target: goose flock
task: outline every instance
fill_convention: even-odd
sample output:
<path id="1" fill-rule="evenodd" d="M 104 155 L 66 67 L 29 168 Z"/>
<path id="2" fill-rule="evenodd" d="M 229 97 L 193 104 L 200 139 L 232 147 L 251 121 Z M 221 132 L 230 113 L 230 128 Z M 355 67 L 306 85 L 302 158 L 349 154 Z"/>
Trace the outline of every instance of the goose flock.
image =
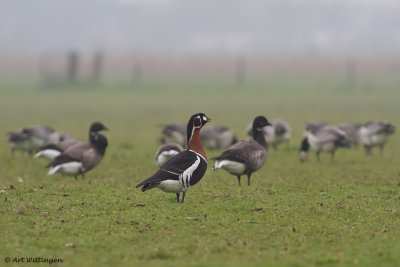
<path id="1" fill-rule="evenodd" d="M 103 157 L 108 143 L 107 138 L 98 132 L 104 130 L 108 130 L 101 122 L 93 122 L 89 129 L 89 138 L 88 142 L 78 142 L 69 135 L 58 133 L 48 126 L 37 126 L 30 128 L 25 128 L 9 133 L 9 141 L 11 145 L 11 152 L 18 150 L 24 151 L 30 155 L 36 153 L 34 158 L 45 158 L 51 162 L 45 168 L 50 168 L 49 175 L 60 173 L 66 175 L 73 175 L 76 180 L 79 174 L 84 180 L 84 173 L 92 169 L 99 164 Z M 69 138 L 60 138 L 66 136 Z"/>
<path id="2" fill-rule="evenodd" d="M 202 129 L 211 119 L 203 113 L 196 113 L 190 117 L 187 124 L 179 123 L 164 125 L 161 131 L 161 145 L 156 152 L 155 160 L 159 168 L 155 173 L 135 186 L 144 192 L 153 188 L 158 188 L 165 192 L 176 193 L 177 203 L 183 203 L 188 189 L 200 181 L 206 171 L 208 163 L 207 156 L 204 148 L 211 150 L 224 150 L 221 154 L 213 158 L 214 163 L 213 170 L 223 169 L 237 178 L 239 186 L 241 183 L 241 176 L 246 174 L 249 187 L 252 174 L 264 166 L 268 158 L 270 145 L 276 151 L 282 143 L 289 143 L 291 136 L 291 129 L 288 123 L 281 119 L 269 120 L 263 116 L 257 116 L 247 128 L 248 139 L 238 142 L 235 134 L 227 126 L 219 125 L 211 125 Z M 31 128 L 22 128 L 8 134 L 12 154 L 16 151 L 22 151 L 37 158 L 44 158 L 50 161 L 45 167 L 49 169 L 48 176 L 56 173 L 73 176 L 77 179 L 79 175 L 84 179 L 86 173 L 98 165 L 104 156 L 108 143 L 107 138 L 99 132 L 108 130 L 101 122 L 93 122 L 89 128 L 89 137 L 87 142 L 78 142 L 68 134 L 58 132 L 47 126 L 35 126 Z M 337 149 L 363 145 L 367 155 L 371 155 L 373 147 L 379 147 L 381 154 L 390 136 L 395 132 L 395 126 L 385 120 L 375 120 L 363 124 L 349 123 L 334 126 L 322 121 L 309 121 L 305 126 L 299 152 L 300 161 L 306 161 L 310 148 L 314 150 L 318 161 L 320 161 L 320 152 L 330 153 L 333 161 Z"/>

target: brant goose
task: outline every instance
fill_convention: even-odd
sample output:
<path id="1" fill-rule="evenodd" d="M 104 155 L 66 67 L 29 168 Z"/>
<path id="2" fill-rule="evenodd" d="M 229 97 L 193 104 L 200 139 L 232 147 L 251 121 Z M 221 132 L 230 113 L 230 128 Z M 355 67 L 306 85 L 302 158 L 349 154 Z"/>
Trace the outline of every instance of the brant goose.
<path id="1" fill-rule="evenodd" d="M 18 129 L 17 131 L 8 133 L 9 137 L 9 141 L 11 145 L 11 152 L 19 150 L 26 152 L 29 154 L 31 154 L 39 150 L 44 145 L 54 142 L 58 142 L 62 140 L 67 139 L 69 135 L 65 134 L 61 134 L 55 131 L 51 127 L 45 126 L 35 126 L 31 128 L 26 128 Z"/>
<path id="2" fill-rule="evenodd" d="M 174 143 L 168 143 L 160 146 L 157 151 L 155 156 L 157 164 L 160 167 L 167 161 L 171 158 L 184 150 L 182 146 L 178 144 Z"/>
<path id="3" fill-rule="evenodd" d="M 173 124 L 165 125 L 162 131 L 161 143 L 175 143 L 179 144 L 183 147 L 186 143 L 186 134 L 187 136 L 186 129 L 186 125 L 182 123 L 175 123 L 177 124 Z"/>
<path id="4" fill-rule="evenodd" d="M 308 132 L 312 133 L 315 133 L 318 129 L 324 126 L 329 125 L 327 123 L 323 121 L 313 120 L 308 122 L 307 121 L 304 132 L 304 137 L 306 137 Z"/>
<path id="5" fill-rule="evenodd" d="M 384 146 L 388 140 L 390 135 L 395 132 L 395 126 L 386 121 L 382 120 L 371 121 L 366 123 L 361 127 L 359 132 L 360 138 L 361 143 L 364 145 L 367 155 L 371 155 L 371 150 L 373 146 L 379 146 L 382 154 L 383 152 Z"/>
<path id="6" fill-rule="evenodd" d="M 207 167 L 207 158 L 200 139 L 200 129 L 210 120 L 204 113 L 197 113 L 190 118 L 187 125 L 187 149 L 181 152 L 169 160 L 152 176 L 137 185 L 136 188 L 141 187 L 141 191 L 143 192 L 153 188 L 158 188 L 166 192 L 176 193 L 178 203 L 183 203 L 184 201 L 185 195 L 190 186 L 195 185 L 205 174 Z M 182 198 L 180 201 L 180 194 L 182 191 Z"/>
<path id="7" fill-rule="evenodd" d="M 358 146 L 360 140 L 359 133 L 361 126 L 360 124 L 354 123 L 347 123 L 339 125 L 338 124 L 339 129 L 340 129 L 346 133 L 346 137 L 350 144 L 357 146 Z"/>
<path id="8" fill-rule="evenodd" d="M 338 128 L 337 126 L 326 125 L 318 128 L 314 128 L 306 133 L 307 134 L 302 141 L 300 149 L 300 160 L 302 161 L 306 160 L 310 145 L 316 152 L 317 160 L 320 161 L 319 155 L 321 151 L 326 152 L 330 152 L 332 161 L 334 158 L 334 154 L 337 148 L 342 147 L 350 147 L 349 143 L 346 137 L 346 133 Z"/>
<path id="9" fill-rule="evenodd" d="M 236 143 L 238 141 L 237 140 L 234 134 L 228 127 L 216 125 L 212 125 L 206 128 L 200 133 L 200 137 L 203 144 L 206 148 L 211 149 L 221 149 L 226 148 Z"/>
<path id="10" fill-rule="evenodd" d="M 249 139 L 244 141 L 240 141 L 223 152 L 220 156 L 213 158 L 213 160 L 216 160 L 213 170 L 223 168 L 231 174 L 237 176 L 239 185 L 241 185 L 240 181 L 241 175 L 246 174 L 248 178 L 248 185 L 250 185 L 250 180 L 251 174 L 261 168 L 267 160 L 268 154 L 268 147 L 263 132 L 263 127 L 267 126 L 272 124 L 263 116 L 259 116 L 254 119 L 252 130 L 253 139 Z"/>
<path id="11" fill-rule="evenodd" d="M 43 157 L 52 160 L 59 155 L 68 148 L 79 143 L 79 142 L 72 138 L 57 143 L 53 143 L 43 146 L 39 152 L 35 155 L 35 158 L 38 158 Z M 93 133 L 97 133 L 103 130 L 108 130 L 108 128 L 103 125 L 103 124 L 99 122 L 95 122 L 93 123 L 92 123 L 89 129 L 89 141 L 90 139 L 90 135 L 93 131 Z"/>
<path id="12" fill-rule="evenodd" d="M 291 135 L 291 129 L 289 125 L 286 121 L 279 119 L 274 119 L 276 120 L 271 120 L 270 122 L 272 126 L 264 127 L 263 128 L 263 133 L 265 136 L 266 141 L 268 145 L 270 145 L 276 150 L 280 144 L 285 142 L 288 143 L 290 139 Z M 247 134 L 252 137 L 252 124 L 249 124 L 247 130 Z"/>
<path id="13" fill-rule="evenodd" d="M 68 148 L 47 165 L 46 168 L 51 168 L 48 174 L 51 175 L 58 172 L 68 175 L 73 175 L 76 180 L 78 175 L 81 175 L 84 180 L 84 173 L 92 169 L 99 164 L 103 157 L 105 153 L 106 148 L 108 144 L 106 137 L 103 135 L 98 133 L 92 132 L 90 135 L 90 143 L 82 143 L 72 146 Z"/>

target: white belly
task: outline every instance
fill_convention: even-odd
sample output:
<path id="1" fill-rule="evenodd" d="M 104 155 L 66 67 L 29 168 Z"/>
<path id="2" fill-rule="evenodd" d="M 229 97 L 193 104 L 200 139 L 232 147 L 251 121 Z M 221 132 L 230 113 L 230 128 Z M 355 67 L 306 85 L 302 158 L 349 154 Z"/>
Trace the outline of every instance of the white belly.
<path id="1" fill-rule="evenodd" d="M 389 135 L 384 133 L 376 134 L 370 134 L 368 130 L 364 127 L 362 127 L 359 132 L 359 136 L 361 141 L 364 145 L 370 146 L 379 145 L 386 143 L 389 137 Z"/>
<path id="2" fill-rule="evenodd" d="M 361 127 L 359 131 L 359 134 L 360 140 L 363 144 L 368 146 L 371 145 L 371 140 L 368 129 L 364 128 L 366 127 Z"/>
<path id="3" fill-rule="evenodd" d="M 311 133 L 307 133 L 307 135 L 308 141 L 311 147 L 316 151 L 320 151 L 321 149 L 321 145 L 317 138 L 312 134 Z"/>
<path id="4" fill-rule="evenodd" d="M 79 162 L 68 162 L 70 163 L 66 163 L 58 165 L 51 169 L 50 170 L 48 174 L 51 175 L 57 172 L 68 175 L 75 175 L 80 174 L 83 169 L 82 164 Z"/>
<path id="5" fill-rule="evenodd" d="M 224 160 L 220 161 L 217 161 L 214 166 L 214 170 L 221 168 L 225 169 L 225 170 L 234 175 L 241 175 L 245 172 L 246 166 L 242 163 L 237 162 L 228 160 Z"/>
<path id="6" fill-rule="evenodd" d="M 158 188 L 166 192 L 175 193 L 179 193 L 185 191 L 185 188 L 178 182 L 180 181 L 174 180 L 166 180 L 162 182 L 158 185 Z"/>
<path id="7" fill-rule="evenodd" d="M 383 133 L 381 134 L 372 135 L 371 138 L 372 145 L 380 145 L 386 143 L 389 137 L 389 135 Z"/>
<path id="8" fill-rule="evenodd" d="M 321 143 L 313 134 L 309 133 L 308 132 L 307 136 L 310 146 L 316 151 L 333 152 L 331 151 L 335 150 L 335 146 L 333 142 L 327 142 Z"/>

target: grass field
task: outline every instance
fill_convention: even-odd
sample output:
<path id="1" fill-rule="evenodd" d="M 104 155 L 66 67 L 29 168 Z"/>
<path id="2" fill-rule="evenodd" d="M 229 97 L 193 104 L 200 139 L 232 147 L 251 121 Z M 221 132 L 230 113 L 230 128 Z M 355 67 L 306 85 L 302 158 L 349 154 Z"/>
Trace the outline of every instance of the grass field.
<path id="1" fill-rule="evenodd" d="M 88 127 L 95 120 L 101 121 L 111 130 L 105 134 L 110 142 L 105 157 L 99 166 L 87 174 L 85 181 L 59 175 L 49 176 L 44 168 L 45 160 L 30 158 L 20 153 L 11 156 L 5 134 L 0 140 L 0 237 L 0 265 L 8 266 L 2 259 L 26 257 L 61 258 L 64 262 L 58 266 L 97 266 L 101 265 L 150 266 L 164 265 L 173 266 L 314 266 L 325 265 L 398 266 L 400 259 L 400 138 L 397 132 L 390 140 L 382 157 L 377 151 L 370 157 L 365 157 L 362 147 L 338 151 L 334 162 L 330 161 L 329 155 L 322 155 L 322 162 L 317 163 L 313 154 L 308 162 L 300 163 L 297 154 L 305 121 L 313 119 L 325 120 L 333 124 L 356 121 L 363 122 L 372 119 L 386 119 L 400 126 L 400 95 L 393 84 L 387 87 L 377 83 L 364 91 L 362 87 L 352 91 L 328 87 L 324 89 L 310 88 L 300 82 L 293 81 L 282 87 L 263 87 L 261 83 L 247 85 L 245 89 L 231 88 L 226 84 L 180 84 L 176 87 L 159 84 L 133 91 L 125 86 L 106 85 L 99 89 L 65 88 L 56 91 L 18 88 L 14 90 L 5 88 L 0 94 L 1 133 L 24 126 L 47 124 L 59 130 L 68 132 L 80 140 L 86 140 Z M 236 178 L 222 170 L 214 172 L 209 168 L 201 181 L 189 190 L 183 205 L 177 204 L 174 194 L 167 194 L 157 189 L 142 193 L 134 186 L 152 174 L 157 168 L 154 160 L 161 124 L 185 121 L 195 112 L 203 112 L 213 119 L 211 123 L 227 125 L 235 131 L 240 139 L 245 139 L 245 127 L 255 116 L 261 114 L 270 119 L 283 118 L 291 124 L 294 133 L 290 146 L 271 152 L 266 165 L 259 171 L 253 174 L 251 186 L 238 186 Z M 222 151 L 207 151 L 209 159 Z"/>

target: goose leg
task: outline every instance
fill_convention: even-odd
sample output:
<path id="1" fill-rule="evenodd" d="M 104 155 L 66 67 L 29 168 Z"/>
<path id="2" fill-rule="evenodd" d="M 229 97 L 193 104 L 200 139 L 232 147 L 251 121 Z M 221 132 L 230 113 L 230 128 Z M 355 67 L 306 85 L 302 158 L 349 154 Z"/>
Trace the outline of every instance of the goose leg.
<path id="1" fill-rule="evenodd" d="M 176 193 L 177 201 L 177 203 L 180 203 L 179 197 L 180 199 L 180 193 Z"/>
<path id="2" fill-rule="evenodd" d="M 383 143 L 381 146 L 380 144 L 380 153 L 382 156 L 384 148 L 384 147 Z"/>
<path id="3" fill-rule="evenodd" d="M 331 161 L 334 161 L 335 157 L 335 151 L 332 151 L 331 154 Z"/>
<path id="4" fill-rule="evenodd" d="M 82 180 L 86 179 L 85 178 L 83 170 L 81 173 Z"/>
<path id="5" fill-rule="evenodd" d="M 78 178 L 77 175 L 78 174 L 74 175 L 75 180 L 79 179 Z"/>
<path id="6" fill-rule="evenodd" d="M 250 172 L 248 175 L 247 173 L 248 179 L 248 186 L 250 186 L 250 182 L 251 174 Z"/>
<path id="7" fill-rule="evenodd" d="M 316 154 L 317 161 L 320 162 L 320 151 L 317 151 Z"/>
<path id="8" fill-rule="evenodd" d="M 183 191 L 182 194 L 182 198 L 180 203 L 184 203 L 184 199 L 186 194 L 186 191 Z"/>
<path id="9" fill-rule="evenodd" d="M 239 186 L 241 186 L 241 181 L 240 183 L 241 176 L 239 174 L 237 177 Z"/>

